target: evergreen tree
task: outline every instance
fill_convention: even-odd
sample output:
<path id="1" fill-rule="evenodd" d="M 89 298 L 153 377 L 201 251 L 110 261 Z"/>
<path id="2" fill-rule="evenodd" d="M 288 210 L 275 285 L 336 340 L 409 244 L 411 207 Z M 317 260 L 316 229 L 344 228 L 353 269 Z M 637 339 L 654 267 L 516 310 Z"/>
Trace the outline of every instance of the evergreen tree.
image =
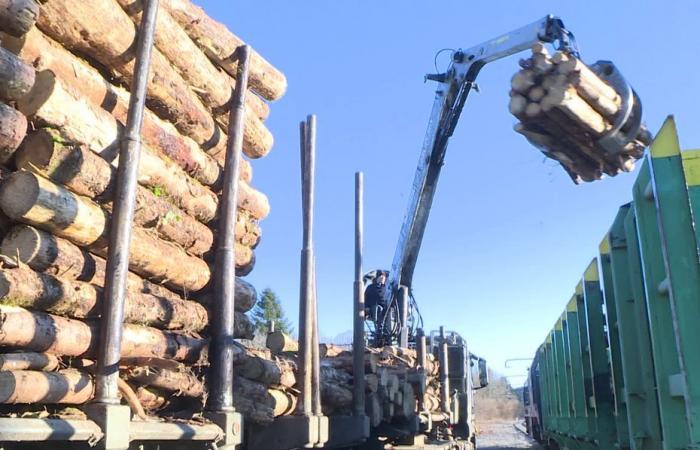
<path id="1" fill-rule="evenodd" d="M 260 333 L 266 333 L 269 331 L 268 327 L 270 321 L 274 321 L 276 330 L 282 331 L 288 334 L 292 334 L 293 328 L 290 322 L 286 317 L 280 301 L 275 292 L 266 287 L 261 293 L 252 314 L 255 327 Z"/>

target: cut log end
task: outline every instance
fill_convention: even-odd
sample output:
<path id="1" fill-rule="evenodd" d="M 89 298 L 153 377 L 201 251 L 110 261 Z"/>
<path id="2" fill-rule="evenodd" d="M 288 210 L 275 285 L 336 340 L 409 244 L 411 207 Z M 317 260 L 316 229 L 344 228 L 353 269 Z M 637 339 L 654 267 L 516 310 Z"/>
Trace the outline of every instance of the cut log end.
<path id="1" fill-rule="evenodd" d="M 40 13 L 39 3 L 33 0 L 3 0 L 0 4 L 0 29 L 15 37 L 20 37 L 27 33 L 34 25 Z"/>
<path id="2" fill-rule="evenodd" d="M 8 177 L 4 182 L 0 188 L 0 206 L 5 214 L 13 220 L 20 220 L 29 211 L 35 206 L 41 190 L 37 177 L 28 172 L 15 172 Z M 21 193 L 21 195 L 16 194 Z"/>

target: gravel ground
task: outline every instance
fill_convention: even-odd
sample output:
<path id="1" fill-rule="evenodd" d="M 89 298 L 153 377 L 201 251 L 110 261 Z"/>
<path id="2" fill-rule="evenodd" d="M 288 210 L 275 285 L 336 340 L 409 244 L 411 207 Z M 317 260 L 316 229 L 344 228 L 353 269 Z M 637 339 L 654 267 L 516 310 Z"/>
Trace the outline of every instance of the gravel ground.
<path id="1" fill-rule="evenodd" d="M 479 422 L 477 426 L 477 450 L 512 450 L 521 449 L 544 450 L 541 446 L 531 439 L 524 433 L 516 428 L 516 422 L 509 420 L 495 421 Z"/>

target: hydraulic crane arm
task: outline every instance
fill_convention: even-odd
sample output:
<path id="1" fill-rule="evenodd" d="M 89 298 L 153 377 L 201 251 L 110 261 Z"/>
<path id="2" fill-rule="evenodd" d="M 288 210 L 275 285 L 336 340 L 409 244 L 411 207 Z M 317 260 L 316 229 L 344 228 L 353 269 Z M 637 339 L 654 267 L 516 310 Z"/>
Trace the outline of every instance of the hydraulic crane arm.
<path id="1" fill-rule="evenodd" d="M 428 80 L 439 82 L 412 188 L 408 208 L 403 222 L 387 284 L 384 301 L 388 304 L 395 298 L 400 286 L 411 287 L 412 278 L 449 140 L 453 133 L 469 93 L 481 68 L 488 63 L 528 49 L 538 42 L 546 42 L 554 44 L 557 49 L 567 51 L 578 57 L 578 53 L 573 35 L 567 31 L 559 18 L 549 15 L 538 21 L 466 50 L 454 52 L 449 69 L 444 73 L 425 76 Z"/>

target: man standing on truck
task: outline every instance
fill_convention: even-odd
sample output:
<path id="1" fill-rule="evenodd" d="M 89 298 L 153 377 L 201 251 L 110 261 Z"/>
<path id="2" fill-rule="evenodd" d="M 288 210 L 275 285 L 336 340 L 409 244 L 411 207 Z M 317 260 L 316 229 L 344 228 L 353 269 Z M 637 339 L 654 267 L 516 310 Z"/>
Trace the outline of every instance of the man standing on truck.
<path id="1" fill-rule="evenodd" d="M 387 271 L 376 270 L 371 283 L 367 287 L 364 292 L 365 308 L 369 310 L 368 318 L 376 322 L 380 315 L 380 309 L 383 309 L 383 298 L 386 287 Z"/>

